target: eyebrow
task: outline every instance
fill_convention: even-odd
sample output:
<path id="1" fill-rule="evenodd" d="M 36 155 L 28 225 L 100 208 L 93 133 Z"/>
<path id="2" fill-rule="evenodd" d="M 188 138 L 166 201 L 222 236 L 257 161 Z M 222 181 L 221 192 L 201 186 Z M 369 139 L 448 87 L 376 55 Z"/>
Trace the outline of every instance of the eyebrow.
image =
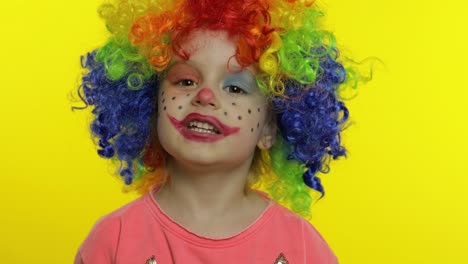
<path id="1" fill-rule="evenodd" d="M 169 71 L 171 71 L 173 67 L 179 66 L 180 65 L 183 67 L 188 67 L 197 72 L 198 72 L 198 69 L 194 66 L 188 63 L 186 62 L 188 61 L 181 59 L 183 60 L 172 61 L 174 62 L 170 63 L 162 73 L 163 78 L 166 78 Z"/>

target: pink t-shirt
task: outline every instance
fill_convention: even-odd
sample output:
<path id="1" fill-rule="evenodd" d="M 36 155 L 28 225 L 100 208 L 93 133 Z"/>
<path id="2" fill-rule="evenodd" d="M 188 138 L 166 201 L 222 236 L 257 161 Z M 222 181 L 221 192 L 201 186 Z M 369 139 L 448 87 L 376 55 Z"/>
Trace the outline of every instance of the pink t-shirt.
<path id="1" fill-rule="evenodd" d="M 254 223 L 241 232 L 228 238 L 218 239 L 207 238 L 191 232 L 173 220 L 160 209 L 152 194 L 157 190 L 156 186 L 149 193 L 102 218 L 97 222 L 79 249 L 75 259 L 75 264 L 167 264 L 171 263 L 186 264 L 209 264 L 214 263 L 233 264 L 246 263 L 265 264 L 333 264 L 338 263 L 336 258 L 327 244 L 315 228 L 307 221 L 271 200 L 264 193 L 258 192 L 269 201 L 269 205 Z"/>

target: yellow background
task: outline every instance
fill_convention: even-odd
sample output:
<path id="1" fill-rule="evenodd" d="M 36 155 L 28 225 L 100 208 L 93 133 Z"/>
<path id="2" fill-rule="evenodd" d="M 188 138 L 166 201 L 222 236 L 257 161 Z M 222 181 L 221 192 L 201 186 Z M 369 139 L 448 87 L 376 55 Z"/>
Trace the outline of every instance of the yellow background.
<path id="1" fill-rule="evenodd" d="M 467 67 L 467 22 L 464 18 L 468 10 L 467 1 L 331 0 L 324 4 L 328 11 L 327 27 L 334 32 L 344 53 L 358 59 L 375 55 L 386 63 L 377 71 L 374 81 L 360 89 L 359 97 L 348 102 L 354 124 L 343 135 L 349 152 L 348 159 L 332 162 L 332 173 L 322 176 L 328 195 L 315 206 L 315 223 L 342 263 L 468 263 L 468 182 Z M 79 72 L 79 56 L 103 43 L 106 35 L 103 23 L 98 18 L 96 11 L 100 1 L 15 0 L 1 3 L 0 8 L 1 46 L 0 50 L 1 120 L 0 263 L 71 263 L 78 247 L 98 218 L 136 197 L 120 193 L 120 185 L 109 175 L 113 170 L 109 162 L 98 158 L 88 132 L 89 113 L 70 111 L 69 92 L 77 87 Z"/>

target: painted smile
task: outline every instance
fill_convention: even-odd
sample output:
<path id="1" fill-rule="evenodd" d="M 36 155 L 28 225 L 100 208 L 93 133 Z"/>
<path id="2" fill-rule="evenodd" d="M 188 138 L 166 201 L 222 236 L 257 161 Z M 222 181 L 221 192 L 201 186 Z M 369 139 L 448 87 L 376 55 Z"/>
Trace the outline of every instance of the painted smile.
<path id="1" fill-rule="evenodd" d="M 208 116 L 197 113 L 191 113 L 184 118 L 184 119 L 180 121 L 173 117 L 168 114 L 167 115 L 169 119 L 176 129 L 186 138 L 190 140 L 201 142 L 213 142 L 219 140 L 232 134 L 236 133 L 241 129 L 238 127 L 231 127 L 224 124 L 216 118 L 212 116 Z"/>

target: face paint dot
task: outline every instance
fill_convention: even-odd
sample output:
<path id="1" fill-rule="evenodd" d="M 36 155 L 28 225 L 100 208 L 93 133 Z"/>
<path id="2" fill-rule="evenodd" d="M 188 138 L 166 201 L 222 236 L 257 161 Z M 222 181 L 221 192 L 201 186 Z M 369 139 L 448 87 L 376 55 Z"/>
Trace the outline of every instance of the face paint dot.
<path id="1" fill-rule="evenodd" d="M 172 97 L 172 101 L 173 100 L 177 97 Z"/>
<path id="2" fill-rule="evenodd" d="M 253 130 L 255 129 L 251 128 L 251 132 L 255 131 Z"/>
<path id="3" fill-rule="evenodd" d="M 242 118 L 242 116 L 238 116 L 238 120 L 241 120 Z"/>
<path id="4" fill-rule="evenodd" d="M 257 128 L 259 128 L 259 123 L 257 123 Z"/>
<path id="5" fill-rule="evenodd" d="M 234 106 L 237 104 L 234 102 L 231 104 Z"/>
<path id="6" fill-rule="evenodd" d="M 260 108 L 257 108 L 257 111 L 260 112 Z"/>
<path id="7" fill-rule="evenodd" d="M 227 112 L 224 112 L 224 115 L 227 116 Z"/>
<path id="8" fill-rule="evenodd" d="M 164 95 L 164 91 L 162 91 L 161 95 Z"/>
<path id="9" fill-rule="evenodd" d="M 165 107 L 164 105 L 163 110 L 166 110 L 166 106 Z"/>
<path id="10" fill-rule="evenodd" d="M 163 98 L 162 101 L 163 104 L 165 102 L 165 98 Z"/>
<path id="11" fill-rule="evenodd" d="M 190 96 L 190 94 L 186 94 L 186 96 Z"/>
<path id="12" fill-rule="evenodd" d="M 248 113 L 251 114 L 251 109 L 248 109 Z"/>
<path id="13" fill-rule="evenodd" d="M 178 106 L 179 111 L 181 108 L 182 110 L 182 106 Z"/>

